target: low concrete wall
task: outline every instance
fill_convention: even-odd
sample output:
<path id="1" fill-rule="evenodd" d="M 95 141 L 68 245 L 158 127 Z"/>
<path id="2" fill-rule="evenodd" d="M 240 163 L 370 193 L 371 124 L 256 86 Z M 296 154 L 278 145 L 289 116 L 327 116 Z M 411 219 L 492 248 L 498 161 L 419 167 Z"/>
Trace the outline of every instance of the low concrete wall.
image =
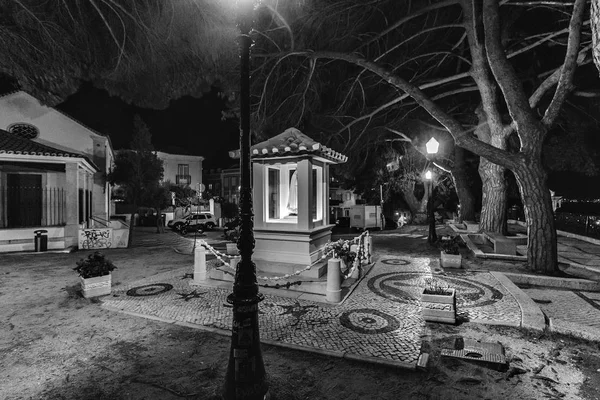
<path id="1" fill-rule="evenodd" d="M 32 232 L 42 229 L 48 231 L 46 235 L 48 236 L 48 250 L 60 250 L 65 249 L 64 227 L 35 227 L 31 228 L 20 228 L 0 230 L 0 252 L 12 252 L 33 251 L 35 250 L 34 239 L 35 234 Z"/>

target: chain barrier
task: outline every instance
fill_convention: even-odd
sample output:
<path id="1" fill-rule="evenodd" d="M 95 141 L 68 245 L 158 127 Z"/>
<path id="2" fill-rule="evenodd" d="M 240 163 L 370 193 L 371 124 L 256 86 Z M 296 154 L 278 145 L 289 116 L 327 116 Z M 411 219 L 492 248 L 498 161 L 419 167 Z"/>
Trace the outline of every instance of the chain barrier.
<path id="1" fill-rule="evenodd" d="M 341 276 L 346 279 L 358 268 L 361 262 L 368 260 L 368 255 L 366 254 L 364 240 L 361 240 L 366 234 L 368 238 L 368 231 L 364 231 L 358 236 L 344 242 L 349 243 L 358 243 L 357 255 L 354 260 L 352 267 L 346 275 Z M 306 267 L 293 273 L 288 274 L 281 276 L 271 277 L 257 276 L 258 280 L 273 281 L 291 278 L 311 269 L 314 265 L 327 258 L 334 253 L 333 249 L 322 255 L 321 259 Z M 200 240 L 198 243 L 209 251 L 228 268 L 235 272 L 235 268 L 232 267 L 230 263 L 225 261 L 222 257 L 226 257 L 230 259 L 236 256 L 226 254 L 219 251 L 210 245 L 205 240 Z M 327 244 L 319 250 L 324 251 L 328 244 Z"/>

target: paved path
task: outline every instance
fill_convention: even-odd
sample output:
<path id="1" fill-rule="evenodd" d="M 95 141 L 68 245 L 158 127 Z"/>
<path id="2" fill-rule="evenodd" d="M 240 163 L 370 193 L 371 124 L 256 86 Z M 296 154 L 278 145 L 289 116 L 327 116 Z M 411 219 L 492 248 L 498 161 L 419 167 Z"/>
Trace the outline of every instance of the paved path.
<path id="1" fill-rule="evenodd" d="M 259 309 L 261 338 L 264 342 L 344 357 L 414 368 L 420 353 L 425 324 L 421 316 L 420 291 L 425 277 L 432 277 L 457 289 L 457 317 L 475 322 L 520 326 L 523 317 L 519 303 L 506 286 L 489 272 L 468 272 L 457 274 L 441 274 L 437 260 L 424 257 L 413 258 L 406 254 L 382 254 L 367 276 L 363 278 L 343 304 L 331 305 L 267 294 Z M 232 320 L 232 310 L 225 300 L 231 289 L 190 286 L 192 267 L 159 275 L 113 290 L 113 296 L 103 298 L 103 307 L 163 321 L 186 324 L 229 334 Z M 412 240 L 421 240 L 415 236 Z"/>
<path id="2" fill-rule="evenodd" d="M 156 227 L 135 227 L 134 230 L 131 244 L 131 248 L 149 247 L 154 248 L 174 248 L 181 252 L 191 252 L 193 248 L 195 238 L 204 240 L 212 245 L 224 242 L 221 237 L 223 233 L 222 230 L 216 229 L 212 231 L 208 231 L 202 234 L 188 233 L 185 237 L 167 228 L 164 229 L 164 233 L 156 233 Z"/>
<path id="3" fill-rule="evenodd" d="M 567 233 L 557 235 L 557 245 L 559 262 L 569 264 L 576 266 L 582 266 L 588 269 L 596 272 L 600 277 L 600 240 L 594 239 L 583 240 L 577 237 L 580 236 Z M 526 233 L 526 227 L 516 224 L 509 224 L 509 231 L 521 233 Z"/>
<path id="4" fill-rule="evenodd" d="M 515 326 L 527 326 L 527 307 L 532 304 L 527 295 L 534 299 L 550 320 L 551 326 L 555 331 L 573 334 L 600 341 L 600 293 L 542 288 L 519 290 L 501 274 L 480 271 L 444 272 L 439 266 L 437 250 L 423 244 L 428 236 L 420 230 L 411 232 L 387 231 L 374 234 L 377 259 L 373 267 L 342 305 L 332 305 L 297 299 L 275 294 L 267 294 L 259 309 L 261 340 L 267 343 L 337 356 L 405 367 L 414 368 L 420 354 L 425 325 L 421 315 L 420 292 L 424 278 L 431 277 L 457 289 L 457 316 L 459 320 L 481 323 Z M 226 301 L 230 288 L 191 285 L 192 267 L 188 266 L 113 289 L 113 296 L 103 298 L 103 307 L 134 315 L 206 329 L 229 335 L 232 321 L 232 308 Z M 159 235 L 150 231 L 141 234 L 134 246 L 166 246 L 191 251 L 193 240 L 171 232 Z M 598 256 L 600 246 L 560 236 L 559 249 L 563 255 L 584 263 Z M 215 245 L 220 241 L 220 232 L 210 232 L 204 239 Z"/>
<path id="5" fill-rule="evenodd" d="M 600 341 L 600 293 L 571 290 L 562 290 L 546 288 L 528 288 L 522 290 L 539 305 L 550 321 L 550 327 L 553 331 L 580 336 L 593 340 Z"/>
<path id="6" fill-rule="evenodd" d="M 558 236 L 558 245 L 559 261 L 572 264 L 581 265 L 596 270 L 600 273 L 600 245 L 591 243 L 573 238 L 562 236 Z"/>

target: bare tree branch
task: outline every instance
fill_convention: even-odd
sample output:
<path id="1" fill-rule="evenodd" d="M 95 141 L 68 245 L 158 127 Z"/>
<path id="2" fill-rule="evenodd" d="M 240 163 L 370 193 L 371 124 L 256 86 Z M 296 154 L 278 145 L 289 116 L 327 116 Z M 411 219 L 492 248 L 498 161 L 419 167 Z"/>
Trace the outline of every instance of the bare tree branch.
<path id="1" fill-rule="evenodd" d="M 321 58 L 339 60 L 345 61 L 364 68 L 378 76 L 391 85 L 405 92 L 412 98 L 451 133 L 457 145 L 476 153 L 499 165 L 511 166 L 515 164 L 520 155 L 512 154 L 480 141 L 467 133 L 459 122 L 445 112 L 416 86 L 395 75 L 383 67 L 354 55 L 345 53 L 329 52 L 311 52 L 302 55 L 312 58 Z"/>
<path id="2" fill-rule="evenodd" d="M 570 30 L 567 49 L 564 61 L 562 66 L 557 88 L 554 96 L 542 119 L 542 123 L 547 126 L 551 126 L 557 117 L 560 110 L 568 94 L 573 88 L 572 80 L 576 69 L 580 43 L 582 22 L 585 9 L 586 0 L 576 0 L 569 26 Z"/>
<path id="3" fill-rule="evenodd" d="M 502 92 L 508 108 L 509 113 L 517 125 L 535 126 L 538 122 L 530 111 L 527 97 L 524 92 L 519 79 L 514 69 L 507 59 L 501 42 L 500 21 L 498 0 L 483 0 L 483 21 L 486 33 L 485 38 L 485 43 L 488 61 L 492 72 Z"/>

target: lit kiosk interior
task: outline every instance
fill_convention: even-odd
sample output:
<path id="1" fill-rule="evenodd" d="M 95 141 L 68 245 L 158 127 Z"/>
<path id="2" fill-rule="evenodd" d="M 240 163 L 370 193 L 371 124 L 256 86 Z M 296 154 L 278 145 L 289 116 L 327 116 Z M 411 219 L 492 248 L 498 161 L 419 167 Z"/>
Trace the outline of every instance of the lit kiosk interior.
<path id="1" fill-rule="evenodd" d="M 254 230 L 256 244 L 253 257 L 259 271 L 278 275 L 292 273 L 322 259 L 321 249 L 330 240 L 332 225 L 327 224 L 329 204 L 329 165 L 347 162 L 347 157 L 313 140 L 295 128 L 289 128 L 282 133 L 264 142 L 252 146 L 251 153 L 253 180 Z M 301 274 L 306 277 L 318 278 L 326 272 L 326 266 L 324 262 Z M 239 151 L 230 152 L 231 158 L 239 158 Z"/>

